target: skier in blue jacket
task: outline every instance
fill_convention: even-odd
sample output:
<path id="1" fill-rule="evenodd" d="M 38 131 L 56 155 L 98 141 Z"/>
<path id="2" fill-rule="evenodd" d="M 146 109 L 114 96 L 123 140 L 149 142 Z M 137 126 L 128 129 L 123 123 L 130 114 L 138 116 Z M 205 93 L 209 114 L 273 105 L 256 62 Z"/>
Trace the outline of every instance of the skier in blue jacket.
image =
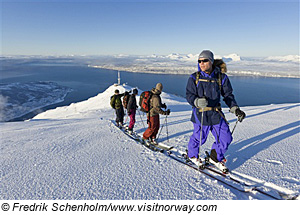
<path id="1" fill-rule="evenodd" d="M 225 166 L 225 160 L 224 155 L 227 150 L 229 145 L 232 141 L 232 136 L 227 122 L 221 109 L 220 100 L 222 95 L 224 101 L 230 109 L 230 112 L 236 114 L 240 123 L 246 117 L 245 113 L 240 110 L 234 97 L 232 87 L 228 77 L 225 73 L 222 73 L 220 67 L 214 65 L 214 56 L 212 52 L 208 50 L 203 50 L 198 57 L 198 72 L 192 74 L 188 80 L 186 88 L 186 98 L 188 102 L 192 107 L 192 114 L 191 121 L 193 122 L 194 128 L 193 134 L 190 138 L 188 146 L 188 157 L 196 164 L 200 165 L 200 161 L 198 156 L 200 141 L 201 139 L 201 145 L 205 143 L 210 130 L 215 138 L 209 157 L 217 164 L 220 165 Z M 226 64 L 222 62 L 224 66 Z M 200 132 L 202 135 L 200 138 Z"/>

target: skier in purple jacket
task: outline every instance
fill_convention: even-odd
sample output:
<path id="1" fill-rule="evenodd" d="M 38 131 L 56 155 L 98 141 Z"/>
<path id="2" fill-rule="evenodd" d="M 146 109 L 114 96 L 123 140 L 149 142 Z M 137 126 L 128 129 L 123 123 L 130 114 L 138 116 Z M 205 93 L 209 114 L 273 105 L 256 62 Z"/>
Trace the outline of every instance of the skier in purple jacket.
<path id="1" fill-rule="evenodd" d="M 190 160 L 200 166 L 201 161 L 199 159 L 199 152 L 200 140 L 202 145 L 205 143 L 210 130 L 215 138 L 210 154 L 210 158 L 216 166 L 220 165 L 226 168 L 224 155 L 227 150 L 229 145 L 232 141 L 232 136 L 227 122 L 221 109 L 220 99 L 222 95 L 224 101 L 230 109 L 230 112 L 235 114 L 240 122 L 244 119 L 246 115 L 238 106 L 233 94 L 233 90 L 231 84 L 227 75 L 221 72 L 220 68 L 214 65 L 214 56 L 212 52 L 208 50 L 203 50 L 198 57 L 198 72 L 192 74 L 188 80 L 186 88 L 186 98 L 188 102 L 192 107 L 192 114 L 191 121 L 193 122 L 194 128 L 193 134 L 190 138 L 188 146 L 188 156 Z"/>

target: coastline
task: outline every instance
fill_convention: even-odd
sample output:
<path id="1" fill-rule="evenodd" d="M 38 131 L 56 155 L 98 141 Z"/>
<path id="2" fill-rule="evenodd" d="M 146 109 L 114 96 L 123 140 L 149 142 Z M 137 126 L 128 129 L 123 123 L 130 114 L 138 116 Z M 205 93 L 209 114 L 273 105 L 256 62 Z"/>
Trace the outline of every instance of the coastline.
<path id="1" fill-rule="evenodd" d="M 103 69 L 116 71 L 120 71 L 136 73 L 157 74 L 181 75 L 188 75 L 194 73 L 192 72 L 196 72 L 195 67 L 184 67 L 179 69 L 163 68 L 156 67 L 130 66 L 124 66 L 104 65 L 88 65 L 88 67 L 99 69 Z M 300 79 L 300 72 L 299 75 L 286 74 L 279 74 L 275 72 L 260 72 L 248 70 L 230 70 L 225 73 L 229 76 L 259 77 L 280 78 L 291 78 Z"/>

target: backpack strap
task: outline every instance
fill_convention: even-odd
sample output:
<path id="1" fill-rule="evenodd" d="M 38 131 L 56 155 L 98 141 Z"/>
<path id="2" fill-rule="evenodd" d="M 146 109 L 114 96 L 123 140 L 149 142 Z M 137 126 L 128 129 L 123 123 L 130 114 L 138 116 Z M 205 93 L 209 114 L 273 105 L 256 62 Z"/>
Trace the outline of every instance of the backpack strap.
<path id="1" fill-rule="evenodd" d="M 200 72 L 199 70 L 196 74 L 196 78 L 195 83 L 197 87 L 199 81 L 208 82 L 214 82 L 214 80 L 202 79 L 200 79 Z M 218 79 L 217 81 L 219 85 L 220 90 L 221 90 L 222 84 L 222 75 L 220 71 L 218 74 Z"/>
<path id="2" fill-rule="evenodd" d="M 196 78 L 195 83 L 197 87 L 200 77 L 200 71 L 197 71 L 196 76 Z"/>
<path id="3" fill-rule="evenodd" d="M 153 95 L 152 91 L 149 91 L 149 113 L 150 111 L 153 107 L 151 104 L 152 99 Z"/>
<path id="4" fill-rule="evenodd" d="M 220 71 L 218 74 L 218 80 L 217 81 L 219 85 L 219 88 L 221 91 L 222 87 L 222 75 Z"/>

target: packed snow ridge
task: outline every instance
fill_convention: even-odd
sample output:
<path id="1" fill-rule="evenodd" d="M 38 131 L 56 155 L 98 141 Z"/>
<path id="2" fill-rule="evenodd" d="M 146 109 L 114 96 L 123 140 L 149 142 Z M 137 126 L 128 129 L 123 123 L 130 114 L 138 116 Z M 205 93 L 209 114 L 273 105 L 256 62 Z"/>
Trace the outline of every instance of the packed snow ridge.
<path id="1" fill-rule="evenodd" d="M 171 159 L 164 154 L 151 151 L 129 138 L 110 122 L 115 118 L 114 112 L 110 105 L 110 98 L 114 93 L 115 89 L 119 89 L 121 93 L 133 89 L 129 86 L 118 86 L 112 85 L 107 90 L 88 100 L 44 112 L 25 122 L 0 123 L 1 138 L 0 147 L 0 160 L 1 164 L 0 181 L 1 199 L 102 199 L 125 200 L 135 199 L 139 200 L 170 199 L 258 199 L 256 195 L 250 196 L 236 191 Z M 246 113 L 247 117 L 243 122 L 238 124 L 233 135 L 234 140 L 226 154 L 229 168 L 248 178 L 254 178 L 258 186 L 263 185 L 280 190 L 289 194 L 300 191 L 300 173 L 299 156 L 300 152 L 299 133 L 299 109 L 300 103 L 261 106 L 241 107 Z M 165 125 L 161 132 L 158 141 L 184 151 L 187 145 L 193 130 L 190 120 L 191 108 L 184 98 L 180 98 L 170 94 L 162 93 L 162 101 L 172 110 L 167 119 L 161 115 L 161 125 Z M 140 136 L 145 130 L 146 116 L 138 112 L 136 118 L 135 130 Z M 210 148 L 214 140 L 212 134 L 201 149 L 201 156 Z M 224 112 L 232 128 L 237 118 L 225 108 Z M 143 91 L 139 88 L 139 95 Z"/>

